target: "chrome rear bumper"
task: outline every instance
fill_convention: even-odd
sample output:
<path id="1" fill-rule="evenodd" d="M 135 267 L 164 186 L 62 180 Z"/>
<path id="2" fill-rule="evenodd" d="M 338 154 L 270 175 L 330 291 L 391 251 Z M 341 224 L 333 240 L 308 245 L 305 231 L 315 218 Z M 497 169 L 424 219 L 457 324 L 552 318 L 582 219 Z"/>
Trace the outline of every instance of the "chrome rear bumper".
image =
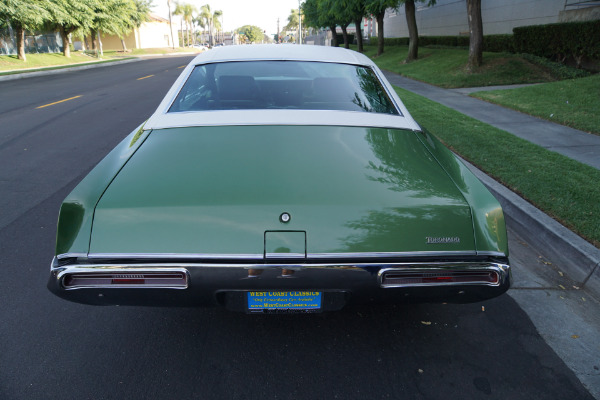
<path id="1" fill-rule="evenodd" d="M 57 295 L 68 300 L 87 304 L 108 305 L 188 306 L 223 305 L 242 312 L 245 308 L 245 294 L 249 291 L 313 290 L 324 292 L 323 311 L 339 309 L 348 303 L 467 302 L 479 301 L 495 297 L 507 291 L 511 283 L 510 267 L 507 262 L 491 261 L 450 261 L 339 263 L 238 263 L 162 262 L 121 263 L 112 261 L 87 263 L 80 260 L 60 261 L 55 258 L 52 265 L 48 288 Z"/>

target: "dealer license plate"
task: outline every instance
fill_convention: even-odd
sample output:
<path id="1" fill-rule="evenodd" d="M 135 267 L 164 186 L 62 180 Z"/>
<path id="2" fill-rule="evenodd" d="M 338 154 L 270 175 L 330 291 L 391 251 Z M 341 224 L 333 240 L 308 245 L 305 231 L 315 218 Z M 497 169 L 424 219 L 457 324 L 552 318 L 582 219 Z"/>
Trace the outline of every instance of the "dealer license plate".
<path id="1" fill-rule="evenodd" d="M 248 302 L 248 311 L 252 313 L 257 312 L 261 313 L 278 312 L 284 313 L 295 312 L 305 313 L 308 312 L 316 312 L 320 311 L 321 307 L 322 292 L 302 291 L 267 291 L 263 292 L 248 292 L 247 296 Z"/>

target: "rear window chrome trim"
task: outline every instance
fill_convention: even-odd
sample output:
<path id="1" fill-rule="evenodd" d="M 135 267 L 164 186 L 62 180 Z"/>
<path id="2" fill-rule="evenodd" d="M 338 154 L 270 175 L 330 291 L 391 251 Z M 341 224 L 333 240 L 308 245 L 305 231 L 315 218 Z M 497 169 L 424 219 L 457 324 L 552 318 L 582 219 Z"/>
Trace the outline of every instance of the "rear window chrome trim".
<path id="1" fill-rule="evenodd" d="M 175 128 L 210 126 L 336 126 L 361 127 L 420 131 L 420 127 L 411 119 L 404 116 L 398 115 L 339 110 L 296 110 L 274 109 L 263 109 L 259 110 L 224 110 L 175 112 L 163 114 L 155 114 L 149 119 L 144 128 L 153 130 Z"/>

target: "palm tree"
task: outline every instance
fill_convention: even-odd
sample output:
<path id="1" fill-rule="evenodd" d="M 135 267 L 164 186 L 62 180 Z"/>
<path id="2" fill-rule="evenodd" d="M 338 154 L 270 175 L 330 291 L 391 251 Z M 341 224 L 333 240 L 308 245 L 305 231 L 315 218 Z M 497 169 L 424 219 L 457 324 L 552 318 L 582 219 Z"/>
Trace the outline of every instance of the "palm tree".
<path id="1" fill-rule="evenodd" d="M 197 11 L 196 7 L 190 4 L 185 4 L 184 7 L 184 12 L 183 17 L 186 23 L 187 28 L 188 44 L 189 46 L 190 44 L 190 30 L 193 30 L 193 19 L 194 21 L 193 14 L 198 12 Z M 193 31 L 192 33 L 192 40 L 193 38 Z"/>
<path id="2" fill-rule="evenodd" d="M 204 4 L 206 5 L 201 6 L 199 18 L 203 21 L 201 26 L 207 26 L 209 31 L 209 43 L 212 47 L 213 43 L 212 36 L 212 15 L 209 4 Z"/>
<path id="3" fill-rule="evenodd" d="M 173 15 L 180 15 L 182 19 L 182 30 L 183 28 L 183 22 L 185 22 L 187 37 L 187 45 L 191 44 L 190 43 L 190 27 L 192 26 L 193 18 L 193 13 L 198 11 L 193 5 L 186 3 L 180 3 L 176 2 L 176 6 Z M 185 39 L 182 31 L 182 40 Z"/>
<path id="4" fill-rule="evenodd" d="M 222 10 L 216 10 L 213 14 L 213 26 L 214 28 L 217 32 L 217 36 L 219 36 L 218 32 L 222 30 L 222 28 L 220 18 L 221 18 L 223 14 Z"/>
<path id="5" fill-rule="evenodd" d="M 202 17 L 203 16 L 199 14 L 194 20 L 195 23 L 201 28 L 200 39 L 202 43 L 204 43 L 204 39 L 203 36 L 206 26 L 207 28 L 208 22 Z"/>
<path id="6" fill-rule="evenodd" d="M 183 5 L 180 3 L 176 1 L 175 4 L 175 8 L 173 12 L 173 15 L 178 15 L 182 16 L 181 21 L 180 28 L 180 32 L 182 44 L 183 47 L 185 47 L 185 42 L 183 34 Z"/>
<path id="7" fill-rule="evenodd" d="M 211 47 L 215 44 L 213 34 L 214 28 L 218 26 L 220 29 L 220 24 L 219 17 L 221 17 L 223 13 L 221 10 L 217 10 L 213 13 L 210 8 L 210 4 L 207 4 L 203 6 L 202 5 L 200 13 L 200 18 L 203 19 L 209 28 L 210 42 Z"/>

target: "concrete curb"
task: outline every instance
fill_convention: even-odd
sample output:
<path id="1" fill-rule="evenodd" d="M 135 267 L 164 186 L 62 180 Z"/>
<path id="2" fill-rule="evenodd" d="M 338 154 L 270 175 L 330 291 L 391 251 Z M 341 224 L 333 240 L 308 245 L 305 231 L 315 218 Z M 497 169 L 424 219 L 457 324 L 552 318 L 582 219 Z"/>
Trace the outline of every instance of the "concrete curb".
<path id="1" fill-rule="evenodd" d="M 548 252 L 546 256 L 561 264 L 561 269 L 572 279 L 580 283 L 580 287 L 584 289 L 596 299 L 600 301 L 600 250 L 574 233 L 534 206 L 466 161 L 462 160 L 467 166 L 484 184 L 498 200 L 501 204 L 505 214 L 505 218 L 515 224 L 531 244 Z"/>
<path id="2" fill-rule="evenodd" d="M 124 64 L 132 62 L 142 61 L 141 57 L 132 59 L 110 62 L 90 64 L 88 66 L 87 64 L 70 67 L 51 70 L 47 70 L 27 72 L 17 73 L 4 76 L 0 76 L 0 81 L 7 81 L 42 76 L 58 74 L 68 72 L 91 69 L 96 68 L 115 65 L 120 64 Z"/>

